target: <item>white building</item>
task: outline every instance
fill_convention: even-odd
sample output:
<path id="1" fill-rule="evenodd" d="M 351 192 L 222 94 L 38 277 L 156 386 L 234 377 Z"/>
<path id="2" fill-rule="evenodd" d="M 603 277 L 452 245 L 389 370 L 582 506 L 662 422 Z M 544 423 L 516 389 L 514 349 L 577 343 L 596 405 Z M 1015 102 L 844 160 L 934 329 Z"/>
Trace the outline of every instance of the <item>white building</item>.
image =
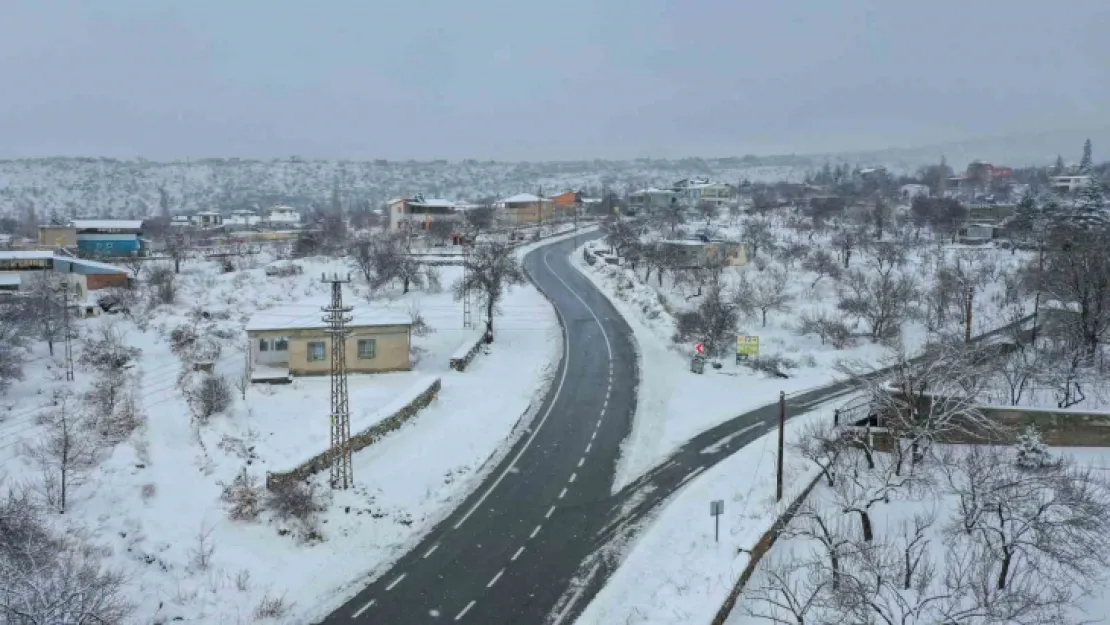
<path id="1" fill-rule="evenodd" d="M 736 188 L 725 183 L 712 182 L 707 178 L 692 178 L 678 181 L 673 185 L 673 189 L 684 204 L 692 207 L 703 201 L 709 202 L 718 206 L 724 206 L 735 202 L 737 197 Z"/>
<path id="2" fill-rule="evenodd" d="M 1050 183 L 1053 190 L 1059 193 L 1072 193 L 1089 185 L 1091 181 L 1091 177 L 1087 175 L 1066 175 L 1062 176 L 1051 176 Z"/>
<path id="3" fill-rule="evenodd" d="M 921 184 L 905 184 L 900 189 L 899 195 L 902 200 L 912 200 L 917 197 L 929 198 L 931 194 L 929 187 Z"/>
<path id="4" fill-rule="evenodd" d="M 400 198 L 388 201 L 389 231 L 393 232 L 404 231 L 413 231 L 425 227 L 433 221 L 453 220 L 457 219 L 456 203 L 450 200 L 437 198 L 424 198 L 421 194 L 413 198 Z"/>
<path id="5" fill-rule="evenodd" d="M 272 227 L 295 228 L 301 226 L 301 216 L 299 212 L 292 207 L 283 205 L 275 205 L 269 209 L 265 222 Z"/>
<path id="6" fill-rule="evenodd" d="M 231 227 L 240 228 L 251 228 L 260 225 L 261 221 L 261 217 L 251 210 L 235 210 L 225 219 L 225 224 Z"/>

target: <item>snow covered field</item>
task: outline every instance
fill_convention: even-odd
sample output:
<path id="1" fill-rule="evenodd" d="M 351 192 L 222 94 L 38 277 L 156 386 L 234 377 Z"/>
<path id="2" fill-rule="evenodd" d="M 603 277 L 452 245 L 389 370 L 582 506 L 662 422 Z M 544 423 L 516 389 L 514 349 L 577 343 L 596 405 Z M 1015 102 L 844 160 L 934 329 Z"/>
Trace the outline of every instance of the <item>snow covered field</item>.
<path id="1" fill-rule="evenodd" d="M 414 339 L 415 371 L 350 377 L 351 419 L 355 430 L 385 416 L 382 408 L 438 377 L 443 385 L 438 397 L 406 426 L 354 455 L 355 489 L 331 492 L 320 475 L 314 481 L 326 504 L 315 525 L 321 541 L 266 513 L 254 522 L 230 521 L 220 491 L 243 471 L 262 482 L 266 471 L 285 469 L 302 456 L 322 451 L 328 437 L 328 378 L 299 378 L 289 385 L 250 385 L 233 389 L 232 405 L 198 427 L 178 386 L 182 360 L 171 349 L 170 333 L 180 325 L 194 325 L 202 335 L 217 337 L 216 371 L 237 382 L 246 368 L 244 326 L 252 311 L 283 306 L 315 316 L 328 296 L 319 274 L 352 269 L 340 260 L 303 259 L 303 274 L 275 279 L 253 265 L 224 275 L 214 262 L 186 263 L 177 281 L 177 305 L 126 315 L 107 315 L 77 322 L 83 337 L 96 337 L 109 326 L 130 346 L 140 349 L 131 375 L 138 379 L 133 395 L 146 422 L 132 434 L 106 451 L 80 485 L 72 483 L 66 515 L 48 515 L 58 531 L 86 537 L 104 556 L 104 564 L 125 574 L 127 593 L 137 607 L 132 622 L 242 623 L 261 622 L 303 623 L 327 613 L 412 545 L 480 481 L 482 468 L 519 432 L 557 365 L 561 343 L 557 319 L 548 302 L 530 284 L 510 289 L 495 320 L 497 342 L 461 373 L 448 369 L 448 357 L 476 333 L 462 327 L 462 305 L 449 292 L 462 267 L 439 267 L 444 291 L 376 294 L 372 305 L 407 313 L 418 310 L 434 332 Z M 37 417 L 49 412 L 52 393 L 67 386 L 59 372 L 61 350 L 51 359 L 44 344 L 33 344 L 24 383 L 15 385 L 5 396 L 0 441 L 6 476 L 11 483 L 37 484 L 43 475 L 24 447 L 44 435 Z M 69 402 L 75 406 L 92 384 L 94 372 L 79 366 Z M 348 304 L 367 305 L 365 289 L 356 282 L 345 293 Z M 84 360 L 84 338 L 74 341 L 77 361 Z"/>
<path id="2" fill-rule="evenodd" d="M 915 567 L 909 591 L 898 586 L 869 588 L 875 598 L 871 610 L 882 611 L 896 622 L 937 622 L 936 610 L 973 604 L 973 599 L 955 591 L 960 585 L 957 577 L 944 578 L 958 570 L 973 576 L 976 570 L 948 549 L 953 522 L 962 528 L 961 497 L 948 489 L 944 477 L 937 482 L 928 479 L 912 488 L 894 488 L 886 494 L 889 501 L 876 501 L 868 511 L 879 549 L 893 548 L 899 556 L 906 552 Z M 761 561 L 730 616 L 726 625 L 755 625 L 769 622 L 794 623 L 802 621 L 782 607 L 790 604 L 786 594 L 774 589 L 784 588 L 778 580 L 788 580 L 797 610 L 819 591 L 818 576 L 796 566 L 826 559 L 825 545 L 813 535 L 813 516 L 804 511 Z M 1008 527 L 996 532 L 1017 548 L 1009 585 L 1014 593 L 1034 592 L 1041 585 L 1028 567 L 1044 566 L 1044 575 L 1057 584 L 1065 573 L 1051 562 L 1051 557 L 1037 552 L 1039 541 L 1059 540 L 1064 525 L 1040 524 L 1008 509 Z M 808 507 L 823 518 L 845 560 L 850 560 L 859 539 L 859 521 L 855 512 L 843 513 L 845 487 L 836 492 L 822 479 L 807 500 Z M 1091 595 L 1080 592 L 1077 586 L 1071 587 L 1076 596 L 1066 601 L 1065 610 L 1083 621 L 1104 622 L 1110 615 L 1110 595 L 1105 585 L 1086 573 L 1080 573 L 1080 583 L 1094 587 Z M 1097 479 L 1105 479 L 1110 468 L 1110 449 L 1069 447 L 1047 449 L 1055 459 L 1068 458 L 1077 467 L 1090 470 Z M 807 622 L 823 622 L 821 600 L 815 600 L 809 610 L 798 610 Z M 843 563 L 845 575 L 858 574 L 874 564 Z M 880 565 L 893 565 L 899 586 L 903 579 L 902 559 Z M 1009 622 L 1044 622 L 1027 613 Z M 1013 463 L 1016 449 L 1004 449 L 1002 459 Z M 968 613 L 959 622 L 988 622 Z M 968 454 L 970 447 L 954 447 L 948 450 L 955 454 Z M 981 477 L 975 484 L 985 490 L 994 484 Z M 958 550 L 971 554 L 975 545 L 962 545 Z M 994 567 L 986 572 L 992 582 L 999 571 Z M 1046 509 L 1067 503 L 1057 498 Z M 964 498 L 964 506 L 975 505 L 974 499 Z M 874 492 L 872 485 L 865 485 L 863 491 Z M 930 592 L 936 593 L 934 600 L 926 601 Z M 987 550 L 987 560 L 998 551 Z M 768 601 L 779 602 L 780 608 L 773 607 Z M 1008 609 L 999 601 L 998 609 Z M 977 552 L 973 559 L 985 556 Z"/>
<path id="3" fill-rule="evenodd" d="M 655 516 L 644 521 L 645 531 L 623 555 L 623 563 L 575 623 L 579 625 L 709 623 L 750 560 L 744 549 L 750 549 L 796 496 L 817 474 L 816 467 L 799 456 L 793 446 L 808 423 L 831 422 L 833 408 L 845 400 L 840 399 L 786 422 L 787 453 L 784 468 L 784 497 L 782 503 L 775 503 L 775 483 L 777 430 L 765 435 L 691 480 L 670 498 Z M 715 542 L 713 518 L 708 514 L 709 501 L 724 500 L 724 513 L 720 518 L 720 540 Z"/>
<path id="4" fill-rule="evenodd" d="M 850 340 L 839 348 L 813 334 L 801 335 L 797 329 L 803 317 L 836 313 L 838 282 L 807 269 L 799 258 L 786 264 L 774 256 L 767 262 L 771 271 L 780 271 L 787 277 L 783 289 L 789 293 L 785 310 L 769 310 L 765 327 L 758 316 L 741 319 L 735 334 L 759 336 L 760 355 L 786 357 L 795 364 L 787 379 L 772 377 L 738 364 L 726 354 L 719 369 L 706 367 L 704 375 L 690 372 L 693 344 L 675 345 L 676 314 L 695 309 L 704 296 L 697 296 L 697 285 L 667 272 L 660 283 L 655 272 L 645 281 L 646 266 L 642 263 L 634 270 L 629 263 L 613 265 L 600 261 L 590 266 L 580 251 L 573 256 L 577 267 L 609 297 L 634 330 L 640 351 L 642 382 L 632 436 L 623 448 L 615 490 L 652 467 L 693 436 L 728 419 L 776 400 L 780 391 L 790 393 L 824 385 L 843 377 L 835 368 L 844 362 L 876 367 L 902 350 L 911 355 L 919 350 L 930 334 L 920 318 L 902 318 L 899 340 L 876 342 L 863 335 L 867 324 L 857 323 Z M 998 327 L 1007 321 L 996 302 L 1002 283 L 988 283 L 977 300 L 972 332 L 978 334 Z M 909 254 L 902 272 L 923 277 L 926 285 L 934 262 L 933 254 L 955 254 L 947 245 L 936 251 L 925 249 L 922 255 Z M 780 249 L 793 243 L 813 250 L 832 245 L 820 236 L 809 242 L 780 223 L 775 223 L 772 231 Z M 760 272 L 754 262 L 724 270 L 725 288 L 735 285 L 741 276 L 759 281 Z M 742 240 L 743 227 L 719 221 L 714 225 L 720 238 Z M 993 261 L 1005 267 L 1018 262 L 1024 257 L 999 250 L 988 250 Z M 873 254 L 853 249 L 852 266 L 872 270 Z M 607 249 L 604 241 L 593 241 L 583 247 L 592 250 Z"/>

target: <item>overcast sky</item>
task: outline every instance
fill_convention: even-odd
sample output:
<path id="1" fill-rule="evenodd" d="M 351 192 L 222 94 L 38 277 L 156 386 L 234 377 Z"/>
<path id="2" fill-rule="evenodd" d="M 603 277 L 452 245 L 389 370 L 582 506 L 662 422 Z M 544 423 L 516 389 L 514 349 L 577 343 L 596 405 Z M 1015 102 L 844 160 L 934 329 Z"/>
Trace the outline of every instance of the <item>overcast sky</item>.
<path id="1" fill-rule="evenodd" d="M 95 155 L 160 159 L 205 156 L 548 159 L 707 156 L 856 150 L 1110 124 L 1110 8 L 1107 0 L 1064 0 L 1054 3 L 993 0 L 557 0 L 317 0 L 0 0 L 0 156 Z"/>

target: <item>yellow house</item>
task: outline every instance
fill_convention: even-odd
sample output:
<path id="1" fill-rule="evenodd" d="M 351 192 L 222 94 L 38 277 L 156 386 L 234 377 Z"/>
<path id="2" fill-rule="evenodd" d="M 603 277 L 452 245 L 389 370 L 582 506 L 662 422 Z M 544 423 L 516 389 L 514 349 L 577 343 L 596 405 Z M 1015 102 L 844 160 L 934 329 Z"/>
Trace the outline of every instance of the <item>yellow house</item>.
<path id="1" fill-rule="evenodd" d="M 551 220 L 554 216 L 553 204 L 550 199 L 539 197 L 526 192 L 501 200 L 500 204 L 505 218 L 510 224 L 525 224 L 538 223 Z"/>
<path id="2" fill-rule="evenodd" d="M 284 370 L 293 375 L 326 375 L 331 369 L 331 337 L 323 320 L 325 313 L 300 307 L 295 309 L 276 308 L 256 313 L 248 322 L 246 330 L 250 345 L 249 355 L 251 372 L 262 370 Z M 348 332 L 345 342 L 347 372 L 352 373 L 371 373 L 410 370 L 411 319 L 409 315 L 395 311 L 365 308 L 357 308 L 348 315 L 352 318 L 346 325 Z M 251 374 L 259 378 L 266 376 Z"/>

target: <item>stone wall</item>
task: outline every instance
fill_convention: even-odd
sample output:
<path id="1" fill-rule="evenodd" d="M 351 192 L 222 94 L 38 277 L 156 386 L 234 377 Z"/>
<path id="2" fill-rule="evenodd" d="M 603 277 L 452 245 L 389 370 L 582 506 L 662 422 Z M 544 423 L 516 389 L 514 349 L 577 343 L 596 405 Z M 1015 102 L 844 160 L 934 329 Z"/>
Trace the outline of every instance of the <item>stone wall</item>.
<path id="1" fill-rule="evenodd" d="M 449 364 L 452 369 L 460 372 L 464 371 L 470 363 L 479 352 L 485 343 L 485 335 L 483 332 L 475 341 L 475 342 L 468 350 L 463 353 L 456 352 L 450 359 Z"/>
<path id="2" fill-rule="evenodd" d="M 360 450 L 379 441 L 388 434 L 398 429 L 404 424 L 415 417 L 421 409 L 429 404 L 437 395 L 441 387 L 441 380 L 437 377 L 427 388 L 395 413 L 351 437 L 351 446 L 352 452 Z M 331 450 L 325 450 L 291 470 L 282 472 L 267 472 L 266 485 L 270 490 L 276 485 L 290 481 L 303 480 L 330 467 Z"/>

